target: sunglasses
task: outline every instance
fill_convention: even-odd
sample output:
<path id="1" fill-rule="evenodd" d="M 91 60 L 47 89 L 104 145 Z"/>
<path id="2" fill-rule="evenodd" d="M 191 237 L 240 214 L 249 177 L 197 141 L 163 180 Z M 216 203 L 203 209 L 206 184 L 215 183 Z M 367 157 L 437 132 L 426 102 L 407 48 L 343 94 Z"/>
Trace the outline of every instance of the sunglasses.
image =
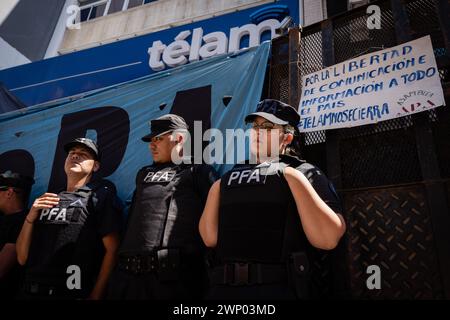
<path id="1" fill-rule="evenodd" d="M 260 129 L 269 130 L 276 129 L 280 129 L 282 128 L 278 126 L 278 128 L 274 123 L 267 121 L 264 122 L 260 124 L 256 123 L 257 122 L 252 123 L 252 128 L 255 129 Z"/>
<path id="2" fill-rule="evenodd" d="M 252 127 L 255 131 L 256 130 L 260 129 L 269 131 L 274 129 L 278 129 L 282 131 L 284 133 L 292 133 L 292 132 L 283 126 L 275 124 L 269 121 L 265 121 L 260 124 L 258 124 L 255 122 L 252 123 Z"/>
<path id="3" fill-rule="evenodd" d="M 11 187 L 6 186 L 0 186 L 0 191 L 6 191 Z"/>

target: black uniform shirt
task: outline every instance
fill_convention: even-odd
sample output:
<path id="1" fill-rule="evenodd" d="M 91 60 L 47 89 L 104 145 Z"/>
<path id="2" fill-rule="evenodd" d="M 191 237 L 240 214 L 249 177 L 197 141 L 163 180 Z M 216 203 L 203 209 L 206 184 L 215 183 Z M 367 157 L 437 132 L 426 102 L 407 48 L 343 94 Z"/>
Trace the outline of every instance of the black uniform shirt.
<path id="1" fill-rule="evenodd" d="M 298 158 L 286 155 L 280 155 L 280 161 L 290 165 L 298 170 L 304 174 L 323 201 L 336 213 L 342 213 L 342 208 L 340 200 L 334 187 L 332 183 L 321 170 L 317 167 L 303 160 L 299 160 Z"/>
<path id="2" fill-rule="evenodd" d="M 0 252 L 6 244 L 15 244 L 18 236 L 21 230 L 24 220 L 28 211 L 24 210 L 14 214 L 6 215 L 0 214 Z M 14 298 L 19 285 L 21 274 L 21 269 L 17 262 L 14 267 L 4 278 L 0 280 L 0 299 L 9 299 Z"/>
<path id="3" fill-rule="evenodd" d="M 120 232 L 122 217 L 122 207 L 117 197 L 114 185 L 108 181 L 104 180 L 96 183 L 91 183 L 73 192 L 59 192 L 60 202 L 57 207 L 47 211 L 41 210 L 40 215 L 35 223 L 31 245 L 27 262 L 25 280 L 54 285 L 60 285 L 68 277 L 67 269 L 71 264 L 80 267 L 83 294 L 88 294 L 95 282 L 104 254 L 103 237 L 111 233 Z"/>
<path id="4" fill-rule="evenodd" d="M 14 214 L 6 215 L 0 214 L 0 250 L 2 250 L 5 244 L 10 243 L 15 244 L 18 236 L 21 230 L 24 220 L 28 211 L 25 210 Z"/>

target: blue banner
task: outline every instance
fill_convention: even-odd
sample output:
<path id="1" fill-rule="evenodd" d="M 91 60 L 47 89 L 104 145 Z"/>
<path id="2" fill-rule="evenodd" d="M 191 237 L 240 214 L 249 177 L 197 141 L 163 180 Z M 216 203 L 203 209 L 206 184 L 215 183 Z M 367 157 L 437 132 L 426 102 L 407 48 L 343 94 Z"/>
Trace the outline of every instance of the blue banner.
<path id="1" fill-rule="evenodd" d="M 295 24 L 299 24 L 299 0 L 280 0 L 275 2 L 244 9 L 183 25 L 111 43 L 0 71 L 0 81 L 27 106 L 31 106 L 77 95 L 85 92 L 119 84 L 171 68 L 171 66 L 204 59 L 218 54 L 231 53 L 238 49 L 257 45 L 263 41 L 272 39 L 277 35 L 275 29 L 286 16 L 290 16 Z M 183 55 L 175 53 L 165 55 L 163 51 L 169 54 L 170 48 L 189 48 Z M 168 59 L 169 56 L 177 56 L 177 59 Z M 174 47 L 176 41 L 179 45 Z"/>
<path id="2" fill-rule="evenodd" d="M 31 199 L 47 191 L 57 192 L 65 188 L 66 180 L 64 169 L 66 154 L 63 149 L 63 145 L 74 138 L 84 136 L 96 139 L 102 152 L 101 167 L 98 174 L 114 182 L 122 200 L 130 200 L 135 184 L 135 176 L 139 168 L 151 163 L 152 159 L 147 144 L 141 141 L 141 137 L 148 133 L 150 120 L 168 113 L 174 113 L 183 116 L 192 129 L 194 120 L 201 120 L 203 131 L 210 128 L 217 128 L 223 132 L 227 129 L 244 128 L 244 116 L 253 111 L 261 95 L 270 47 L 270 42 L 265 42 L 260 46 L 239 54 L 218 56 L 165 71 L 117 86 L 91 93 L 80 99 L 52 105 L 42 105 L 0 115 L 0 172 L 10 169 L 34 176 L 36 182 L 32 190 Z M 217 164 L 216 168 L 221 174 L 230 167 L 222 164 Z"/>

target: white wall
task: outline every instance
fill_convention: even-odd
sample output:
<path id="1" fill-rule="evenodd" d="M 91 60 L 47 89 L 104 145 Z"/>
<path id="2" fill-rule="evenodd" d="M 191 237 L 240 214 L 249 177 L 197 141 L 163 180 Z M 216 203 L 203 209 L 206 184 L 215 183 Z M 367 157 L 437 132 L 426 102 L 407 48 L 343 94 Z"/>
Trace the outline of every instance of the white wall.
<path id="1" fill-rule="evenodd" d="M 64 38 L 64 36 L 66 29 L 67 22 L 71 15 L 70 12 L 68 14 L 67 11 L 68 7 L 74 5 L 78 5 L 78 0 L 67 0 L 61 12 L 58 22 L 56 26 L 48 47 L 44 59 L 48 58 L 53 57 L 58 55 L 58 51 Z"/>
<path id="2" fill-rule="evenodd" d="M 274 2 L 276 0 L 160 0 L 148 4 L 81 23 L 81 29 L 66 29 L 63 42 L 59 50 L 60 53 L 65 53 L 111 42 L 121 39 L 125 39 L 138 35 L 145 34 L 169 28 L 173 26 L 183 25 L 197 21 L 210 18 L 214 15 L 219 15 L 245 9 L 262 4 Z"/>
<path id="3" fill-rule="evenodd" d="M 2 38 L 0 38 L 0 70 L 31 62 L 29 60 Z"/>
<path id="4" fill-rule="evenodd" d="M 0 0 L 0 26 L 7 17 L 14 8 L 19 1 L 20 0 Z"/>
<path id="5" fill-rule="evenodd" d="M 301 20 L 300 24 L 304 27 L 321 21 L 327 18 L 326 11 L 326 0 L 300 0 L 300 14 Z"/>

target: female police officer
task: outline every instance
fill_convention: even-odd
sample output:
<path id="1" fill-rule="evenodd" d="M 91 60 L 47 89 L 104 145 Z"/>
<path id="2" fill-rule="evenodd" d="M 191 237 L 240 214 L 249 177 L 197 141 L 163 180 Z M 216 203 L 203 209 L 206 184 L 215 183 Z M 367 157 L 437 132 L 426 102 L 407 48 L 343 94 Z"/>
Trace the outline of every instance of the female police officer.
<path id="1" fill-rule="evenodd" d="M 307 297 L 308 259 L 306 253 L 311 245 L 317 248 L 328 250 L 335 247 L 345 231 L 345 224 L 340 212 L 339 201 L 332 185 L 319 169 L 291 155 L 295 149 L 294 144 L 298 144 L 298 126 L 300 118 L 297 112 L 292 107 L 277 100 L 265 99 L 258 104 L 257 112 L 248 115 L 245 120 L 253 124 L 251 139 L 251 149 L 255 163 L 238 164 L 213 185 L 209 193 L 206 205 L 199 224 L 200 233 L 206 246 L 215 248 L 218 264 L 211 272 L 211 283 L 210 298 L 289 299 Z"/>

